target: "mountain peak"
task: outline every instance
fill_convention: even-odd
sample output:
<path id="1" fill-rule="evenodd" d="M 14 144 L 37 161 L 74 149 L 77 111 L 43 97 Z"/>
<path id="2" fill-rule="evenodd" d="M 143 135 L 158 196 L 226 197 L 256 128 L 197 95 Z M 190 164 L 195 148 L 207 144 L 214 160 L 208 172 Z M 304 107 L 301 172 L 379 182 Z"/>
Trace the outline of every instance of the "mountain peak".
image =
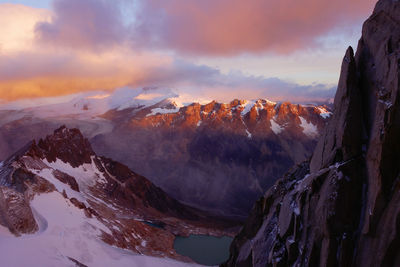
<path id="1" fill-rule="evenodd" d="M 89 142 L 82 134 L 79 129 L 74 128 L 70 129 L 64 125 L 59 128 L 55 130 L 53 134 L 49 135 L 45 139 L 40 139 L 37 145 L 33 142 L 31 152 L 33 151 L 37 155 L 42 158 L 46 158 L 50 162 L 54 162 L 58 159 L 70 163 L 72 167 L 76 167 L 81 165 L 85 163 L 91 163 L 91 158 L 94 154 L 93 150 Z"/>

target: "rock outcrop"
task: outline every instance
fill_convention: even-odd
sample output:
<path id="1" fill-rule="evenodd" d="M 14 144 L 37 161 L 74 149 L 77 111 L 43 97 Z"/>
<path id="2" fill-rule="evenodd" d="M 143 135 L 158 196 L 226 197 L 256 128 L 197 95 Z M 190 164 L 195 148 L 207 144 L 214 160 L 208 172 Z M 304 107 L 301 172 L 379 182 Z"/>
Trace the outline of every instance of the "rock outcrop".
<path id="1" fill-rule="evenodd" d="M 306 162 L 296 167 L 276 183 L 256 204 L 245 225 L 231 246 L 231 257 L 224 266 L 400 266 L 400 93 L 400 2 L 396 0 L 379 0 L 371 17 L 364 23 L 362 36 L 355 57 L 351 47 L 347 51 L 343 61 L 341 75 L 335 99 L 333 116 L 320 139 L 310 162 Z"/>

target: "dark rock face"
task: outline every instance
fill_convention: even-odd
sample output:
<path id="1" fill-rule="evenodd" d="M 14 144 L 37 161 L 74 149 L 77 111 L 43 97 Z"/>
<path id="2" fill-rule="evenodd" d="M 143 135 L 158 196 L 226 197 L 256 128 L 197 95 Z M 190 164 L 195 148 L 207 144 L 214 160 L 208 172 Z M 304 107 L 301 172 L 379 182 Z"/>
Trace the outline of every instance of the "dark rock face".
<path id="1" fill-rule="evenodd" d="M 55 162 L 57 158 L 65 162 L 70 163 L 72 167 L 77 167 L 85 163 L 91 163 L 91 156 L 94 156 L 94 153 L 88 140 L 84 138 L 81 132 L 77 129 L 69 129 L 63 126 L 54 131 L 53 135 L 49 135 L 44 139 L 40 139 L 37 145 L 38 149 L 32 148 L 32 153 L 38 153 L 38 156 L 43 156 L 50 162 Z M 42 152 L 45 151 L 45 153 L 41 155 Z"/>
<path id="2" fill-rule="evenodd" d="M 63 183 L 68 184 L 71 188 L 71 189 L 76 191 L 79 192 L 79 186 L 74 177 L 71 176 L 67 174 L 57 170 L 54 170 L 53 173 L 54 177 Z"/>
<path id="3" fill-rule="evenodd" d="M 373 15 L 364 23 L 362 36 L 355 57 L 351 48 L 347 51 L 343 61 L 341 76 L 335 100 L 334 114 L 319 141 L 311 161 L 297 167 L 282 178 L 256 204 L 246 224 L 231 246 L 231 256 L 225 266 L 400 266 L 400 258 L 400 161 L 400 2 L 392 0 L 382 0 L 377 3 Z"/>
<path id="4" fill-rule="evenodd" d="M 35 220 L 34 215 L 29 205 L 31 199 L 35 193 L 42 193 L 49 192 L 54 190 L 54 186 L 46 180 L 28 171 L 26 168 L 22 167 L 20 162 L 18 161 L 21 156 L 21 152 L 26 150 L 28 148 L 25 148 L 3 163 L 0 169 L 0 224 L 7 227 L 10 231 L 12 233 L 18 236 L 22 234 L 26 234 L 35 232 L 38 230 L 38 226 Z"/>
<path id="5" fill-rule="evenodd" d="M 168 196 L 167 194 L 144 177 L 132 172 L 127 166 L 107 158 L 101 158 L 101 164 L 98 160 L 97 164 L 100 168 L 104 168 L 107 183 L 104 190 L 110 198 L 117 199 L 121 205 L 131 209 L 152 208 L 164 214 L 176 217 L 197 220 L 201 218 L 197 215 L 203 213 L 182 204 L 176 200 Z"/>

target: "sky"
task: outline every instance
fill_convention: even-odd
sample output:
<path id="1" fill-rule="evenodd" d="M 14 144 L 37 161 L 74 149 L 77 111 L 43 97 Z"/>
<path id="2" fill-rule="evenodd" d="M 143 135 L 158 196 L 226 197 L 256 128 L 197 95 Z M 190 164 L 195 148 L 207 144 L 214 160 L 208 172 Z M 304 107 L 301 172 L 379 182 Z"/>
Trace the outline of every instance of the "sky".
<path id="1" fill-rule="evenodd" d="M 334 96 L 342 59 L 348 45 L 356 47 L 361 34 L 362 23 L 372 12 L 375 0 L 208 0 L 30 0 L 6 1 L 0 0 L 0 81 L 0 103 L 35 100 L 45 97 L 60 97 L 90 91 L 112 91 L 118 88 L 165 87 L 193 97 L 229 101 L 236 98 L 243 99 L 267 98 L 272 100 L 301 102 L 324 101 Z"/>

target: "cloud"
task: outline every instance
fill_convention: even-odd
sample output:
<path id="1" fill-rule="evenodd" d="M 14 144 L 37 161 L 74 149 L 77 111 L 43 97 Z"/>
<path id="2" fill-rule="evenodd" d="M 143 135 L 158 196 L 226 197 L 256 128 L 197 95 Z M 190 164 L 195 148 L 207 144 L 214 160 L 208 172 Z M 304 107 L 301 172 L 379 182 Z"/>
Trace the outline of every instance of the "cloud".
<path id="1" fill-rule="evenodd" d="M 115 0 L 111 1 L 103 0 L 54 0 L 53 5 L 54 14 L 50 22 L 41 22 L 36 25 L 36 36 L 38 40 L 44 44 L 59 47 L 71 47 L 77 49 L 89 49 L 102 50 L 107 49 L 122 42 L 127 34 L 127 30 L 124 25 L 122 19 L 122 14 L 120 8 L 121 0 Z"/>
<path id="2" fill-rule="evenodd" d="M 138 25 L 134 36 L 136 44 L 146 46 L 150 44 L 158 48 L 167 48 L 184 53 L 199 55 L 232 55 L 242 53 L 256 53 L 265 52 L 288 53 L 317 45 L 316 38 L 327 33 L 334 28 L 357 22 L 371 12 L 375 0 L 281 0 L 253 0 L 249 1 L 237 0 L 182 0 L 144 0 L 140 3 L 142 8 L 138 18 Z"/>
<path id="3" fill-rule="evenodd" d="M 245 53 L 257 54 L 267 52 L 285 54 L 308 48 L 321 46 L 320 38 L 336 28 L 347 28 L 353 24 L 357 24 L 370 13 L 376 0 L 264 0 L 253 0 L 249 1 L 237 0 L 137 0 L 132 4 L 126 4 L 133 1 L 119 0 L 112 1 L 104 0 L 54 0 L 53 6 L 54 14 L 51 21 L 40 23 L 36 26 L 37 39 L 43 44 L 58 47 L 101 51 L 110 47 L 130 43 L 133 49 L 166 49 L 182 54 L 214 56 L 216 55 L 229 56 Z M 135 16 L 129 26 L 124 15 L 127 12 Z"/>
<path id="4" fill-rule="evenodd" d="M 335 88 L 323 85 L 302 86 L 275 78 L 248 76 L 239 72 L 224 74 L 218 70 L 204 65 L 196 65 L 183 60 L 177 60 L 167 56 L 152 54 L 137 54 L 122 50 L 116 50 L 112 53 L 95 56 L 88 54 L 69 54 L 47 53 L 43 54 L 27 52 L 8 57 L 0 55 L 0 99 L 11 101 L 22 99 L 60 96 L 90 91 L 107 90 L 111 91 L 120 87 L 129 86 L 133 88 L 151 86 L 175 88 L 179 92 L 183 94 L 189 94 L 196 98 L 214 99 L 227 102 L 235 98 L 268 98 L 272 100 L 309 101 L 313 100 L 318 101 L 333 97 Z"/>
<path id="5" fill-rule="evenodd" d="M 142 81 L 149 80 L 153 70 L 161 68 L 168 68 L 172 59 L 161 55 L 150 53 L 142 53 L 138 54 L 122 49 L 119 49 L 98 55 L 90 53 L 65 52 L 61 53 L 46 51 L 21 52 L 16 55 L 8 56 L 0 56 L 0 98 L 7 100 L 14 100 L 24 98 L 64 95 L 86 91 L 97 90 L 109 90 L 129 84 L 142 84 Z"/>
<path id="6" fill-rule="evenodd" d="M 49 19 L 51 12 L 44 9 L 38 9 L 16 4 L 0 4 L 0 54 L 17 52 L 22 49 L 26 49 L 32 46 L 34 41 L 34 27 L 38 21 L 45 21 Z"/>
<path id="7" fill-rule="evenodd" d="M 182 93 L 226 102 L 234 98 L 268 98 L 272 100 L 311 101 L 323 100 L 334 96 L 335 86 L 320 84 L 301 85 L 279 79 L 248 75 L 241 72 L 222 72 L 217 68 L 190 62 L 187 57 L 177 56 L 181 53 L 213 55 L 231 55 L 244 52 L 255 53 L 269 51 L 284 53 L 303 48 L 329 28 L 357 17 L 367 9 L 365 2 L 371 1 L 348 0 L 348 7 L 343 8 L 344 1 L 321 1 L 302 0 L 294 1 L 284 0 L 252 0 L 253 5 L 237 0 L 168 1 L 150 0 L 139 0 L 141 4 L 136 13 L 135 25 L 126 26 L 121 11 L 124 0 L 113 1 L 99 0 L 55 0 L 53 12 L 19 5 L 0 5 L 0 22 L 5 26 L 0 28 L 0 100 L 12 101 L 20 99 L 63 96 L 87 91 L 108 90 L 126 86 L 135 87 L 154 86 L 175 88 Z M 360 6 L 353 8 L 357 2 Z"/>

